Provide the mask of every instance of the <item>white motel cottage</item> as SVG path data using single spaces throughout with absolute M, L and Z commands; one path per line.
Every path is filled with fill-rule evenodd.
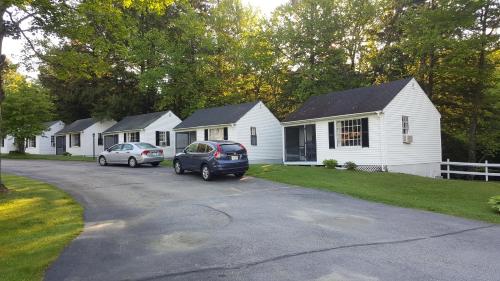
M 104 131 L 116 123 L 117 122 L 113 120 L 99 121 L 94 118 L 83 119 L 77 120 L 63 128 L 55 134 L 56 138 L 56 154 L 60 155 L 66 152 L 73 154 L 71 155 L 92 156 L 98 154 L 104 150 L 102 135 Z
M 350 160 L 365 169 L 398 172 L 430 177 L 440 176 L 441 144 L 440 114 L 414 78 L 401 80 L 363 88 L 352 89 L 323 95 L 312 96 L 302 106 L 283 121 L 283 158 L 285 164 L 314 165 L 321 165 L 324 159 L 335 159 L 342 165 Z
M 55 120 L 57 121 L 52 121 L 44 123 L 47 129 L 42 133 L 31 138 L 26 139 L 25 152 L 31 154 L 43 154 L 47 155 L 56 153 L 55 138 L 55 134 L 64 128 L 65 124 L 60 120 Z
M 199 140 L 229 140 L 238 142 L 244 145 L 248 152 L 250 163 L 282 163 L 282 158 L 281 149 L 282 143 L 282 131 L 281 126 L 278 120 L 261 101 L 216 107 L 197 110 L 174 128 L 176 141 L 176 152 L 180 152 L 188 145 L 194 141 Z
M 1 145 L 1 153 L 3 154 L 7 154 L 12 151 L 14 151 L 18 148 L 17 147 L 15 143 L 15 139 L 13 136 L 7 135 L 6 137 L 2 138 Z
M 172 111 L 163 111 L 126 117 L 108 129 L 103 133 L 104 139 L 104 148 L 108 148 L 114 144 L 128 142 L 147 142 L 162 148 L 164 152 L 165 157 L 172 158 L 175 154 L 175 150 L 174 146 L 175 142 L 175 137 L 173 133 L 173 128 L 181 122 L 181 119 L 175 115 Z

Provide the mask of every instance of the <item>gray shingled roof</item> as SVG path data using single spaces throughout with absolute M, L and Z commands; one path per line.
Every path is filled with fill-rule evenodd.
M 252 102 L 240 104 L 231 105 L 202 109 L 196 111 L 186 119 L 175 127 L 174 129 L 180 129 L 197 127 L 204 126 L 227 124 L 231 124 L 236 122 L 245 114 L 257 104 L 260 102 L 258 101 L 256 102 Z
M 287 117 L 283 122 L 297 121 L 311 119 L 333 116 L 344 115 L 358 113 L 371 112 L 383 110 L 402 89 L 403 87 L 407 85 L 412 78 L 408 78 L 400 80 L 367 87 L 345 90 L 322 95 L 312 96 L 298 109 Z
M 49 128 L 53 125 L 61 121 L 62 120 L 56 120 L 52 121 L 44 122 L 44 126 L 47 128 Z
M 70 124 L 64 127 L 63 129 L 56 133 L 57 134 L 65 134 L 69 133 L 80 132 L 84 130 L 97 122 L 97 120 L 93 118 L 85 118 L 87 119 L 83 119 L 77 120 Z
M 158 119 L 167 113 L 169 111 L 164 111 L 160 112 L 157 112 L 145 114 L 131 116 L 127 116 L 117 123 L 105 131 L 104 133 L 118 132 L 143 129 L 145 128 Z

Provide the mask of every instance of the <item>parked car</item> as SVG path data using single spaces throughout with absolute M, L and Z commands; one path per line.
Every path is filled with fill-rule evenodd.
M 247 150 L 242 144 L 230 141 L 198 141 L 200 142 L 195 142 L 186 147 L 183 152 L 177 154 L 173 161 L 175 172 L 178 174 L 183 174 L 185 170 L 187 170 L 201 173 L 203 179 L 207 181 L 212 179 L 214 175 L 220 175 L 233 174 L 237 177 L 242 177 L 248 169 L 249 165 L 248 163 Z
M 105 166 L 109 164 L 127 164 L 131 167 L 136 167 L 142 164 L 150 164 L 153 166 L 158 166 L 164 159 L 163 150 L 153 145 L 148 143 L 138 142 L 131 142 L 129 143 L 117 144 L 112 146 L 101 153 L 98 158 L 98 162 L 101 166 Z

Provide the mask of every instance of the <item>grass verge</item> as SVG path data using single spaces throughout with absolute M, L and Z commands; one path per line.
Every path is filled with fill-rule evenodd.
M 337 192 L 359 198 L 403 207 L 420 209 L 489 222 L 500 223 L 500 214 L 496 213 L 487 203 L 489 198 L 495 195 L 500 195 L 500 183 L 456 180 L 440 180 L 402 174 L 388 173 L 371 173 L 333 170 L 322 167 L 288 166 L 280 165 L 251 165 L 248 175 L 283 183 Z
M 83 227 L 83 208 L 78 204 L 66 193 L 48 184 L 23 177 L 11 175 L 4 175 L 3 181 L 11 192 L 0 195 L 0 279 L 8 281 L 27 280 L 42 280 L 45 270 L 58 256 L 67 244 L 75 238 L 81 231 Z
M 10 159 L 31 160 L 49 160 L 70 161 L 82 161 L 95 162 L 96 160 L 91 157 L 77 156 L 52 155 L 46 155 L 26 154 L 3 154 L 1 155 L 2 159 Z

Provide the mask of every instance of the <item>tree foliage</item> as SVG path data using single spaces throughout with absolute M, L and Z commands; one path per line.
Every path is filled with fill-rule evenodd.
M 33 26 L 61 40 L 46 40 L 42 38 L 31 43 L 38 48 L 34 54 L 42 61 L 39 78 L 41 83 L 53 97 L 58 112 L 63 120 L 70 121 L 91 115 L 119 119 L 126 115 L 170 108 L 182 118 L 199 108 L 255 100 L 263 100 L 279 118 L 283 118 L 312 95 L 414 76 L 421 84 L 442 115 L 444 157 L 459 160 L 479 161 L 499 155 L 499 39 L 498 35 L 500 16 L 498 0 L 295 0 L 278 7 L 268 19 L 249 6 L 245 6 L 238 0 L 178 0 L 84 0 L 69 4 L 63 1 L 21 1 L 16 4 L 20 12 L 36 11 Z
M 48 94 L 40 85 L 28 82 L 25 77 L 16 72 L 14 68 L 6 74 L 5 87 L 6 96 L 2 106 L 2 113 L 3 117 L 2 124 L 2 133 L 4 138 L 7 135 L 13 136 L 17 147 L 20 152 L 24 152 L 24 145 L 25 139 L 38 135 L 47 129 L 44 122 L 50 121 L 53 117 L 53 110 L 54 106 Z

